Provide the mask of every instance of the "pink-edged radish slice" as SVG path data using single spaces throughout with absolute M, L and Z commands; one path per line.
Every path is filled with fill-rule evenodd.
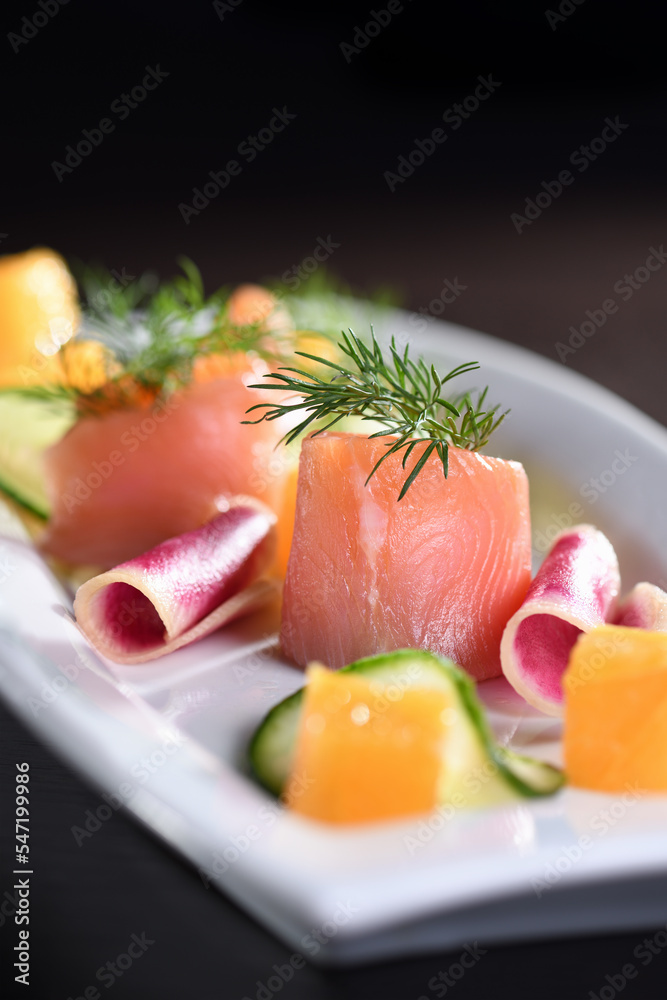
M 506 678 L 528 703 L 549 715 L 562 716 L 563 696 L 561 681 L 571 650 L 580 634 L 606 622 L 613 612 L 620 587 L 620 577 L 617 557 L 611 543 L 601 532 L 591 525 L 580 525 L 563 532 L 556 538 L 529 588 L 523 604 L 508 622 L 501 641 L 501 665 Z
M 275 555 L 275 514 L 254 498 L 237 497 L 225 504 L 225 508 L 202 527 L 163 542 L 144 554 L 122 564 L 84 583 L 77 591 L 74 610 L 79 627 L 100 653 L 116 662 L 126 664 L 140 663 L 156 658 L 201 638 L 267 602 L 280 589 L 275 581 L 261 578 Z
M 667 593 L 656 586 L 645 581 L 636 585 L 619 604 L 613 619 L 612 624 L 658 631 L 667 631 Z

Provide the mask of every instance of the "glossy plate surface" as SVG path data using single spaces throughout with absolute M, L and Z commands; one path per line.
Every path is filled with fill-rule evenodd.
M 469 941 L 507 941 L 552 934 L 652 926 L 667 919 L 667 797 L 646 797 L 636 788 L 614 797 L 566 789 L 554 798 L 479 812 L 444 810 L 429 817 L 359 829 L 333 830 L 286 813 L 248 778 L 244 755 L 248 738 L 269 707 L 302 684 L 302 674 L 282 660 L 276 645 L 277 613 L 272 609 L 151 664 L 121 668 L 93 654 L 71 622 L 71 596 L 57 583 L 8 514 L 0 515 L 0 693 L 17 714 L 105 794 L 98 811 L 102 823 L 121 805 L 192 861 L 206 885 L 228 894 L 296 950 L 318 963 L 349 963 L 459 946 Z M 609 535 L 619 554 L 624 590 L 643 579 L 665 586 L 667 575 L 667 431 L 612 394 L 559 365 L 483 335 L 435 321 L 421 337 L 413 333 L 414 319 L 396 310 L 375 323 L 381 340 L 393 335 L 443 368 L 471 360 L 481 362 L 480 383 L 513 411 L 493 441 L 493 453 L 524 461 L 531 481 L 536 564 L 555 531 L 577 521 L 593 522 Z M 509 746 L 558 763 L 560 724 L 527 707 L 501 679 L 481 686 L 498 738 Z

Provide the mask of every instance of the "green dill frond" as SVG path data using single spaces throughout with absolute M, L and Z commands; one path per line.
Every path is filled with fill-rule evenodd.
M 98 341 L 108 348 L 122 369 L 110 381 L 111 385 L 130 379 L 140 386 L 159 394 L 167 394 L 189 384 L 196 359 L 209 355 L 238 352 L 253 353 L 268 360 L 286 360 L 293 344 L 285 342 L 285 334 L 274 330 L 268 338 L 265 323 L 259 322 L 240 325 L 229 322 L 227 306 L 231 290 L 225 286 L 207 297 L 200 271 L 190 259 L 183 257 L 178 260 L 182 273 L 168 281 L 159 284 L 154 274 L 149 273 L 122 283 L 114 274 L 99 267 L 79 269 L 79 279 L 83 298 L 82 321 L 77 339 Z
M 338 347 L 353 365 L 349 368 L 323 358 L 301 352 L 297 354 L 330 369 L 336 373 L 327 378 L 296 368 L 280 368 L 278 372 L 265 376 L 276 380 L 252 388 L 288 390 L 301 396 L 300 401 L 281 404 L 261 403 L 249 408 L 248 413 L 261 409 L 266 410 L 258 419 L 245 421 L 249 423 L 278 419 L 288 414 L 303 410 L 306 415 L 283 439 L 288 443 L 315 426 L 316 435 L 334 426 L 345 417 L 356 416 L 379 423 L 383 428 L 368 436 L 372 438 L 392 435 L 396 439 L 385 443 L 387 449 L 370 473 L 367 482 L 390 455 L 403 452 L 403 469 L 416 445 L 427 442 L 427 447 L 406 478 L 398 498 L 402 499 L 431 455 L 436 454 L 442 463 L 444 478 L 448 476 L 448 445 L 474 451 L 483 447 L 509 411 L 498 414 L 498 405 L 484 410 L 487 388 L 474 400 L 469 392 L 447 398 L 442 388 L 453 379 L 478 369 L 477 362 L 462 364 L 443 376 L 420 358 L 415 362 L 409 356 L 408 346 L 401 352 L 392 338 L 390 357 L 386 358 L 371 329 L 371 344 L 367 345 L 350 330 L 343 335 Z
M 35 400 L 43 404 L 57 414 L 75 414 L 77 399 L 76 391 L 65 385 L 53 383 L 49 384 L 29 386 L 9 386 L 0 388 L 0 395 L 14 395 L 22 398 Z

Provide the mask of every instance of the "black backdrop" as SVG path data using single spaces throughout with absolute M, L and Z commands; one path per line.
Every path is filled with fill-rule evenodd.
M 311 254 L 318 237 L 339 244 L 326 264 L 360 292 L 390 284 L 406 306 L 427 311 L 448 278 L 467 287 L 442 313 L 447 318 L 515 340 L 557 359 L 557 346 L 610 296 L 615 283 L 635 270 L 664 235 L 665 199 L 664 62 L 658 5 L 565 0 L 550 8 L 531 1 L 517 4 L 394 2 L 392 16 L 386 6 L 261 2 L 172 4 L 105 0 L 87 5 L 71 0 L 50 17 L 36 3 L 5 4 L 1 251 L 9 253 L 41 242 L 85 261 L 97 260 L 130 275 L 152 267 L 165 276 L 175 272 L 177 256 L 187 254 L 201 266 L 210 290 L 222 283 L 282 276 Z M 660 365 L 645 365 L 646 353 L 662 342 L 662 274 L 625 303 L 603 332 L 565 362 L 602 381 L 665 421 Z M 241 170 L 197 215 L 178 210 L 235 158 Z M 274 120 L 274 107 L 296 116 L 261 151 L 239 146 Z M 493 80 L 493 91 L 465 120 L 453 108 L 473 95 L 480 77 Z M 608 118 L 625 126 L 607 145 L 598 142 Z M 411 156 L 418 165 L 410 176 L 387 181 L 392 173 Z M 95 147 L 86 138 L 105 118 L 112 128 Z M 438 127 L 447 137 L 428 154 L 418 150 Z M 573 181 L 552 199 L 559 173 L 569 168 Z M 147 66 L 162 79 L 140 97 Z M 534 221 L 513 223 L 539 197 Z M 67 149 L 83 143 L 81 162 L 66 160 Z M 391 18 L 378 34 L 372 24 Z
M 361 293 L 388 284 L 405 304 L 522 343 L 604 383 L 666 423 L 664 274 L 659 271 L 626 299 L 614 290 L 666 239 L 664 182 L 666 162 L 664 48 L 658 5 L 566 0 L 546 8 L 539 4 L 395 2 L 372 5 L 273 3 L 256 0 L 181 3 L 37 0 L 3 5 L 0 252 L 13 253 L 38 244 L 133 275 L 151 267 L 167 277 L 185 253 L 201 266 L 208 287 L 293 273 L 321 241 L 331 248 L 327 267 Z M 35 985 L 18 993 L 42 998 L 78 996 L 105 960 L 125 950 L 131 931 L 145 931 L 157 942 L 114 988 L 116 996 L 190 997 L 194 1000 L 255 996 L 257 979 L 289 953 L 224 899 L 203 890 L 197 876 L 120 814 L 80 850 L 73 843 L 69 827 L 100 800 L 9 717 L 2 726 L 4 781 L 19 758 L 31 762 L 35 781 L 34 851 L 40 855 L 42 878 L 34 895 Z M 495 948 L 453 991 L 461 1000 L 500 989 L 502 995 L 572 997 L 600 991 L 642 935 Z M 291 997 L 429 997 L 428 980 L 456 957 L 443 955 L 357 972 L 302 971 L 283 990 Z M 613 294 L 623 305 L 581 349 L 559 356 L 558 349 Z M 665 976 L 664 957 L 624 988 L 626 997 L 656 996 Z M 232 160 L 239 165 L 223 189 L 188 205 Z M 446 280 L 464 290 L 450 302 L 441 299 Z M 9 942 L 7 923 L 0 930 L 2 945 Z M 11 795 L 2 787 L 3 810 Z

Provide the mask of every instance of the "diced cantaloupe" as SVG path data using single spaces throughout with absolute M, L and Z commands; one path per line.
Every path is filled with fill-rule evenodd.
M 32 386 L 54 381 L 62 381 L 62 370 L 57 347 L 68 341 L 75 333 L 79 323 L 79 310 L 76 284 L 63 259 L 53 251 L 39 246 L 29 251 L 0 256 L 0 314 L 2 318 L 2 335 L 0 339 L 0 386 Z
M 649 791 L 667 791 L 667 633 L 619 626 L 604 625 L 580 636 L 573 650 L 563 679 L 565 696 L 564 748 L 565 768 L 570 783 L 583 788 L 612 792 L 625 791 L 629 785 Z
M 396 701 L 384 696 L 382 686 L 361 676 L 331 671 L 314 664 L 309 669 L 292 773 L 287 786 L 287 802 L 294 811 L 318 820 L 336 823 L 351 823 L 380 820 L 429 812 L 436 806 L 446 727 L 446 713 L 450 705 L 446 692 L 427 688 L 404 690 Z

